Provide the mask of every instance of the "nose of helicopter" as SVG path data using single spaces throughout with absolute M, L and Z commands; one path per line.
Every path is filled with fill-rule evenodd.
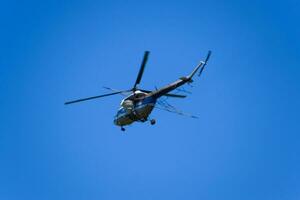
M 122 121 L 120 113 L 120 110 L 119 110 L 114 117 L 113 124 L 114 122 L 114 125 L 118 126 L 122 126 Z
M 118 114 L 116 114 L 114 118 L 113 123 L 118 126 L 119 126 L 118 118 Z
M 113 121 L 114 124 L 118 126 L 118 121 L 116 117 Z

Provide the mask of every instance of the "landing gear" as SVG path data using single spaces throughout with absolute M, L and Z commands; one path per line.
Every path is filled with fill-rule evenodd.
M 150 122 L 151 125 L 153 125 L 157 122 L 156 121 L 155 119 L 151 119 Z
M 121 131 L 125 131 L 125 128 L 123 127 L 121 127 Z

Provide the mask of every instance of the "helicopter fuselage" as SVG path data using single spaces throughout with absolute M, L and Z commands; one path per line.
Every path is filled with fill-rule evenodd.
M 156 102 L 157 99 L 151 96 L 147 96 L 140 99 L 141 100 L 132 101 L 132 104 L 128 103 L 127 105 L 123 102 L 129 101 L 131 101 L 126 98 L 121 102 L 121 108 L 120 108 L 115 116 L 114 120 L 114 124 L 118 126 L 124 126 L 129 125 L 134 122 L 137 121 L 143 122 L 147 121 L 148 117 L 151 113 L 155 106 Z
M 146 93 L 139 90 L 136 91 L 126 98 L 121 101 L 121 107 L 118 111 L 114 119 L 114 124 L 122 127 L 130 124 L 136 121 L 140 122 L 144 122 L 148 120 L 148 117 L 151 113 L 154 107 L 157 100 L 158 99 L 163 96 L 166 95 L 173 90 L 187 83 L 192 82 L 192 77 L 202 65 L 204 63 L 200 63 L 193 71 L 190 75 L 179 78 L 178 80 L 159 89 Z

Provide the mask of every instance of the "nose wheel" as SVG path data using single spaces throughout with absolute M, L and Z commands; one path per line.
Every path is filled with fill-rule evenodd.
M 153 125 L 157 122 L 156 121 L 155 119 L 151 119 L 150 122 L 151 125 Z

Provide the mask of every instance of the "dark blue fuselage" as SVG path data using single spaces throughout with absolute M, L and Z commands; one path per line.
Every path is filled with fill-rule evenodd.
M 123 126 L 128 125 L 136 121 L 146 121 L 148 117 L 151 113 L 156 103 L 157 99 L 152 96 L 149 96 L 135 103 L 134 108 L 133 110 L 129 110 L 123 107 L 120 108 L 114 118 L 114 124 L 118 125 L 119 126 Z

